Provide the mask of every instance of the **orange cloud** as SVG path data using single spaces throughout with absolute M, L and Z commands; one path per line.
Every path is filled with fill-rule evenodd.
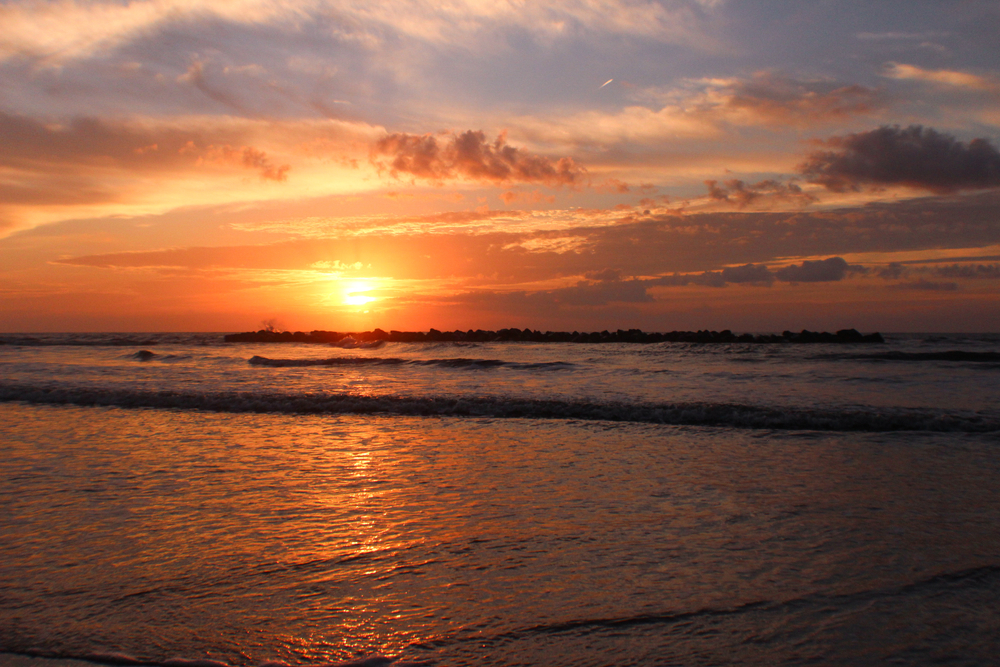
M 507 191 L 499 195 L 505 204 L 509 205 L 518 201 L 532 203 L 554 203 L 556 199 L 554 195 L 545 195 L 539 189 L 532 192 L 523 192 Z
M 9 222 L 8 227 L 34 226 L 62 219 L 117 214 L 145 214 L 185 205 L 213 204 L 224 201 L 259 200 L 262 196 L 295 197 L 329 193 L 353 188 L 370 189 L 361 176 L 344 175 L 352 167 L 343 162 L 352 155 L 364 156 L 381 129 L 366 124 L 324 120 L 262 121 L 224 117 L 193 116 L 166 118 L 99 119 L 90 117 L 43 118 L 0 112 L 0 218 Z M 266 190 L 246 177 L 248 169 L 270 185 Z M 294 170 L 294 187 L 288 180 Z
M 279 166 L 274 165 L 264 152 L 251 146 L 245 146 L 237 149 L 227 145 L 221 146 L 209 145 L 197 163 L 201 164 L 208 162 L 219 164 L 238 164 L 244 167 L 257 170 L 263 180 L 283 181 L 287 180 L 287 175 L 291 165 L 286 164 Z
M 470 130 L 458 135 L 450 133 L 417 135 L 405 133 L 393 133 L 377 141 L 372 151 L 371 161 L 380 170 L 388 170 L 394 178 L 401 174 L 407 174 L 420 178 L 436 181 L 464 178 L 473 181 L 499 183 L 516 182 L 540 183 L 551 186 L 576 185 L 584 180 L 585 170 L 568 157 L 561 158 L 554 163 L 548 158 L 508 145 L 504 132 L 492 142 L 488 142 L 483 132 Z
M 886 65 L 884 75 L 889 78 L 926 81 L 949 86 L 979 90 L 995 89 L 999 87 L 996 83 L 978 75 L 960 71 L 940 69 L 936 70 L 926 69 L 911 65 L 891 62 Z

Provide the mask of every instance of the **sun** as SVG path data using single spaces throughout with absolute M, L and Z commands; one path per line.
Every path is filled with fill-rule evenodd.
M 344 304 L 350 306 L 362 306 L 378 299 L 377 297 L 369 296 L 364 293 L 374 288 L 371 284 L 364 282 L 352 282 L 347 285 L 345 289 Z

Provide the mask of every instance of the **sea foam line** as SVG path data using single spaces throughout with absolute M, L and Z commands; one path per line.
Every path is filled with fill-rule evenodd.
M 850 606 L 867 604 L 878 600 L 940 592 L 947 589 L 960 590 L 964 587 L 981 587 L 995 582 L 1000 569 L 996 564 L 937 574 L 909 583 L 886 587 L 864 589 L 847 593 L 835 594 L 817 592 L 783 600 L 758 600 L 727 607 L 708 607 L 685 611 L 645 614 L 634 616 L 599 618 L 582 618 L 535 625 L 488 636 L 479 635 L 441 640 L 433 643 L 439 647 L 452 643 L 474 641 L 520 640 L 536 635 L 555 635 L 569 632 L 624 631 L 637 626 L 654 625 L 666 625 L 747 614 L 766 614 L 805 607 L 845 609 Z
M 339 414 L 381 414 L 401 416 L 425 416 L 548 419 L 621 422 L 782 430 L 855 431 L 926 431 L 984 433 L 1000 431 L 1000 419 L 973 412 L 952 412 L 897 408 L 888 410 L 874 407 L 847 410 L 757 406 L 725 403 L 643 403 L 599 402 L 490 396 L 466 397 L 428 396 L 367 396 L 333 393 L 286 394 L 265 392 L 214 392 L 164 391 L 91 387 L 38 386 L 0 383 L 0 402 L 16 401 L 37 404 L 66 404 L 131 408 L 192 409 L 232 413 Z
M 558 370 L 575 366 L 571 363 L 559 361 L 551 362 L 514 362 L 492 359 L 457 358 L 437 359 L 407 359 L 391 357 L 342 357 L 320 358 L 276 359 L 258 356 L 254 356 L 247 361 L 251 365 L 282 368 L 287 367 L 325 367 L 348 366 L 391 365 L 439 366 L 453 368 L 477 368 L 481 369 L 503 367 Z
M 1000 363 L 1000 352 L 985 352 L 954 350 L 946 351 L 924 352 L 914 352 L 892 351 L 873 353 L 834 353 L 818 355 L 811 357 L 818 360 L 845 360 L 878 361 L 921 362 L 944 361 L 949 362 Z
M 39 658 L 51 661 L 55 664 L 60 664 L 64 661 L 83 661 L 96 664 L 120 667 L 230 667 L 229 663 L 207 658 L 171 658 L 163 660 L 144 659 L 121 653 L 75 653 L 63 654 L 58 652 L 35 649 L 10 651 L 0 648 L 0 662 L 4 655 L 20 655 L 32 658 Z M 358 658 L 345 661 L 327 661 L 311 664 L 307 667 L 390 667 L 430 667 L 428 662 L 399 661 L 396 657 L 375 655 L 364 658 Z M 257 667 L 292 667 L 288 662 L 267 660 L 258 664 Z

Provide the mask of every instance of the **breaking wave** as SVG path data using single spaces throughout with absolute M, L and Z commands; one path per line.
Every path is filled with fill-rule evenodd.
M 547 369 L 556 370 L 571 367 L 575 364 L 560 361 L 531 363 L 506 361 L 491 359 L 455 358 L 441 359 L 407 359 L 388 357 L 336 357 L 320 359 L 273 359 L 259 356 L 255 356 L 248 360 L 248 364 L 271 367 L 298 367 L 377 366 L 381 365 L 396 366 L 404 365 L 425 366 L 436 366 L 454 368 L 488 368 L 507 367 L 525 369 Z
M 190 659 L 182 658 L 173 658 L 160 661 L 143 659 L 122 653 L 97 653 L 62 654 L 52 651 L 28 650 L 10 652 L 8 655 L 21 655 L 33 658 L 45 658 L 53 660 L 64 660 L 83 661 L 100 665 L 110 665 L 118 667 L 231 667 L 229 663 L 211 659 L 199 658 Z M 395 658 L 378 655 L 345 661 L 326 661 L 319 663 L 313 663 L 311 667 L 390 667 L 428 667 L 429 663 L 425 662 L 399 661 Z M 292 667 L 285 661 L 264 661 L 258 667 Z
M 936 574 L 920 580 L 891 587 L 866 589 L 848 593 L 828 594 L 819 592 L 784 600 L 757 600 L 730 607 L 710 607 L 687 611 L 604 618 L 584 618 L 532 626 L 510 631 L 493 636 L 488 639 L 519 639 L 538 634 L 560 634 L 569 632 L 609 630 L 626 631 L 634 626 L 657 625 L 670 625 L 689 622 L 702 618 L 713 618 L 798 610 L 804 607 L 818 607 L 842 609 L 855 604 L 863 604 L 882 599 L 900 598 L 924 594 L 940 594 L 945 591 L 964 588 L 981 588 L 988 585 L 995 585 L 1000 573 L 1000 567 L 993 565 Z M 483 636 L 477 636 L 474 640 L 483 641 Z
M 0 401 L 18 401 L 36 404 L 66 404 L 131 408 L 191 409 L 233 413 L 343 414 L 382 414 L 404 416 L 549 419 L 646 423 L 654 424 L 784 430 L 851 431 L 919 431 L 989 433 L 1000 431 L 1000 418 L 976 412 L 901 408 L 862 407 L 849 409 L 815 409 L 700 402 L 674 403 L 644 403 L 606 402 L 490 396 L 468 397 L 432 396 L 372 396 L 337 393 L 299 393 L 162 391 L 89 387 L 36 386 L 2 383 L 0 387 Z

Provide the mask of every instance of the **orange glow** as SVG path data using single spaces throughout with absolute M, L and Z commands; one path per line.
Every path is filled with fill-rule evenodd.
M 373 286 L 367 282 L 350 282 L 347 286 L 345 295 L 343 301 L 344 304 L 350 306 L 362 306 L 377 300 L 377 297 L 369 296 L 364 293 L 373 289 Z

